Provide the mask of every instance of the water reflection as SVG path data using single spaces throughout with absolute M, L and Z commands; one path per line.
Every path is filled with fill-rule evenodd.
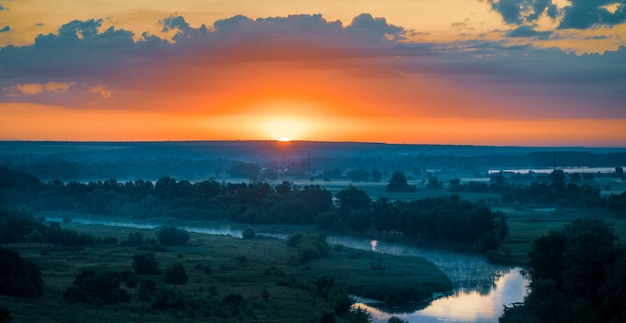
M 450 278 L 454 287 L 454 293 L 434 300 L 429 303 L 415 304 L 401 308 L 387 308 L 384 304 L 360 303 L 356 305 L 366 309 L 375 317 L 374 322 L 386 323 L 391 316 L 396 316 L 410 322 L 471 322 L 476 323 L 497 322 L 503 311 L 504 305 L 509 306 L 513 303 L 522 301 L 526 293 L 527 280 L 521 275 L 519 268 L 513 268 L 488 263 L 483 257 L 449 251 L 419 248 L 398 244 L 349 237 L 332 236 L 328 237 L 329 243 L 342 245 L 353 248 L 404 256 L 418 256 L 432 262 Z
M 368 310 L 374 317 L 374 323 L 386 323 L 390 317 L 395 316 L 410 322 L 459 322 L 486 323 L 498 322 L 498 318 L 502 313 L 503 305 L 508 306 L 512 303 L 521 301 L 526 294 L 526 279 L 521 275 L 519 270 L 515 269 L 499 277 L 490 291 L 485 294 L 476 290 L 458 289 L 451 295 L 434 300 L 423 309 L 410 313 L 400 313 L 386 309 L 375 304 L 368 305 L 361 303 L 355 305 Z

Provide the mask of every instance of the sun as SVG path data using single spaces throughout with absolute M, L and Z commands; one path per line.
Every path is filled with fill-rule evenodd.
M 306 130 L 307 126 L 306 120 L 294 117 L 272 117 L 263 121 L 262 125 L 264 132 L 268 135 L 270 139 L 282 142 L 288 142 L 303 136 Z

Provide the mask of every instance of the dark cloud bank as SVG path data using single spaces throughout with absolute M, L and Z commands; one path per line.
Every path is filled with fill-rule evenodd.
M 611 26 L 626 22 L 626 0 L 571 0 L 569 5 L 559 10 L 553 0 L 485 0 L 491 4 L 492 9 L 501 14 L 505 22 L 512 24 L 526 24 L 536 22 L 540 17 L 544 15 L 554 20 L 559 20 L 558 29 L 584 29 L 601 26 Z M 615 11 L 610 10 L 610 5 L 617 6 Z

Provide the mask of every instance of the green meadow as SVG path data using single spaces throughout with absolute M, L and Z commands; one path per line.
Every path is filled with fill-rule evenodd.
M 303 263 L 298 262 L 297 250 L 288 246 L 281 240 L 258 237 L 250 239 L 191 233 L 190 240 L 186 246 L 168 247 L 166 251 L 154 251 L 159 269 L 163 270 L 176 262 L 182 264 L 189 278 L 185 285 L 166 285 L 160 276 L 151 276 L 163 290 L 169 290 L 190 305 L 164 310 L 155 308 L 153 303 L 138 300 L 138 287 L 130 288 L 123 283 L 119 285 L 131 295 L 131 301 L 127 303 L 89 305 L 64 301 L 63 294 L 82 270 L 89 269 L 102 273 L 109 272 L 132 271 L 133 255 L 152 250 L 150 245 L 132 247 L 115 244 L 83 247 L 28 247 L 15 249 L 26 259 L 31 260 L 40 267 L 44 284 L 44 296 L 40 298 L 24 298 L 0 297 L 0 304 L 10 310 L 15 322 L 163 322 L 175 320 L 181 322 L 205 321 L 222 322 L 317 322 L 324 312 L 333 312 L 332 305 L 320 292 L 320 288 L 338 287 L 349 293 L 371 298 L 394 300 L 411 295 L 425 299 L 434 292 L 447 292 L 452 288 L 449 279 L 431 263 L 415 257 L 385 256 L 331 245 L 328 257 Z M 65 227 L 102 237 L 114 237 L 123 242 L 131 232 L 140 232 L 147 238 L 154 236 L 154 231 L 69 223 Z M 225 299 L 239 299 L 236 305 L 225 304 Z

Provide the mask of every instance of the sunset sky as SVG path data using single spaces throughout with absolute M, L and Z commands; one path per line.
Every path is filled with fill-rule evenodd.
M 275 140 L 356 141 L 400 143 L 543 146 L 626 146 L 626 0 L 439 0 L 435 1 L 377 0 L 182 0 L 0 0 L 0 140 L 160 141 L 165 140 Z

